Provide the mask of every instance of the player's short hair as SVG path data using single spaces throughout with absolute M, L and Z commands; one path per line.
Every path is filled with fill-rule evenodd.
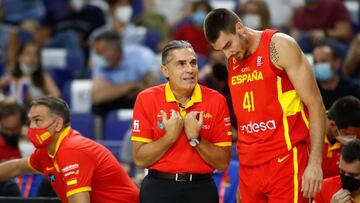
M 64 125 L 66 126 L 70 125 L 70 112 L 69 107 L 65 101 L 63 99 L 51 96 L 43 96 L 45 97 L 40 97 L 33 100 L 32 101 L 30 105 L 30 107 L 37 105 L 43 105 L 49 108 L 51 113 L 54 115 L 62 117 L 64 121 Z
M 241 22 L 241 19 L 232 11 L 228 9 L 222 8 L 218 8 L 220 9 L 215 9 L 209 13 L 205 19 L 204 24 L 204 32 L 205 36 L 210 43 L 215 43 L 218 38 L 221 32 L 236 34 L 235 26 L 237 22 Z

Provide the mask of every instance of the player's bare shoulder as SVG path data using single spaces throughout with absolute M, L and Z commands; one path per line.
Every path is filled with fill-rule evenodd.
M 299 49 L 299 48 L 296 41 L 291 37 L 290 36 L 283 33 L 275 33 L 271 39 L 270 44 L 270 58 L 273 64 L 277 66 L 278 67 L 284 67 L 284 63 L 286 63 L 286 61 L 291 60 L 296 56 Z

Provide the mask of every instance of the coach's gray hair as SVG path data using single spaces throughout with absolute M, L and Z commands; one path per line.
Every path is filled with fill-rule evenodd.
M 43 105 L 49 108 L 52 115 L 56 115 L 62 117 L 64 121 L 64 125 L 67 126 L 71 125 L 70 124 L 70 111 L 69 107 L 65 101 L 63 99 L 51 96 L 43 96 L 45 97 L 40 97 L 33 100 L 32 101 L 30 105 L 30 107 L 37 105 Z
M 164 48 L 162 54 L 162 65 L 165 65 L 170 61 L 169 56 L 171 51 L 177 49 L 183 49 L 189 48 L 193 49 L 192 45 L 189 42 L 181 40 L 171 40 Z

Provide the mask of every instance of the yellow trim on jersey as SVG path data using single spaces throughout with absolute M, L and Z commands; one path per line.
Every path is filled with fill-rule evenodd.
M 30 168 L 34 171 L 38 173 L 43 174 L 43 172 L 37 170 L 32 166 L 30 161 L 30 157 L 27 158 L 27 163 Z
M 202 101 L 202 97 L 200 85 L 198 84 L 196 84 L 190 100 L 187 104 L 185 108 L 187 108 L 193 105 L 193 103 L 201 102 Z M 177 102 L 177 100 L 174 95 L 171 89 L 169 82 L 165 84 L 165 90 L 166 102 Z
M 298 203 L 298 197 L 299 199 L 298 194 L 299 185 L 298 174 L 298 154 L 297 149 L 295 146 L 293 149 L 293 158 L 294 174 L 293 180 L 294 184 L 294 203 Z
M 196 84 L 193 91 L 192 95 L 190 99 L 187 103 L 185 107 L 186 108 L 180 108 L 180 114 L 182 117 L 183 119 L 186 115 L 186 109 L 197 103 L 202 101 L 202 97 L 200 85 L 198 84 Z M 165 84 L 165 91 L 166 101 L 169 102 L 174 102 L 179 103 L 175 97 L 171 89 L 169 82 Z
M 326 135 L 324 138 L 324 141 L 325 143 L 330 145 L 329 150 L 330 151 L 334 150 L 339 149 L 343 146 L 342 145 L 341 143 L 337 141 L 335 144 L 331 145 L 331 144 L 328 139 Z
M 304 121 L 308 128 L 309 123 L 305 115 L 303 103 L 302 103 L 300 98 L 295 90 L 291 90 L 286 92 L 282 92 L 282 82 L 281 84 L 282 78 L 278 76 L 277 77 L 277 87 L 278 99 L 283 111 L 283 116 L 282 120 L 283 120 L 284 131 L 284 135 L 288 151 L 292 149 L 291 139 L 290 138 L 288 122 L 287 117 L 293 115 L 294 115 L 299 112 L 301 112 L 302 117 Z
M 71 130 L 71 127 L 69 126 L 65 128 L 61 133 L 56 143 L 55 151 L 53 155 L 49 153 L 48 154 L 50 158 L 54 158 L 58 150 L 63 139 L 68 135 L 70 130 Z
M 66 195 L 68 197 L 77 193 L 88 191 L 91 191 L 92 190 L 91 187 L 81 187 L 83 188 L 78 188 L 67 192 Z
M 228 131 L 227 134 L 229 136 L 233 135 L 232 134 L 232 131 Z
M 225 147 L 232 146 L 232 142 L 218 142 L 213 144 L 217 145 L 215 146 Z
M 60 173 L 60 168 L 58 164 L 55 159 L 52 159 L 54 167 L 55 167 L 56 171 Z
M 304 122 L 308 129 L 309 129 L 309 121 L 305 114 L 305 112 L 304 107 L 301 111 L 301 115 L 303 120 L 304 120 Z
M 132 136 L 131 140 L 134 141 L 136 141 L 146 143 L 152 142 L 152 139 L 140 137 L 134 136 Z

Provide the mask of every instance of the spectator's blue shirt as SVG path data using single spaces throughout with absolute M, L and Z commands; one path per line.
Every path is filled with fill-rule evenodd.
M 118 66 L 114 68 L 106 67 L 94 67 L 93 72 L 93 78 L 103 78 L 109 81 L 114 84 L 123 84 L 128 82 L 137 81 L 141 81 L 144 76 L 145 75 L 150 72 L 159 72 L 160 66 L 159 60 L 158 60 L 156 55 L 149 49 L 145 47 L 137 45 L 133 45 L 129 46 L 124 46 L 123 51 L 122 62 Z

